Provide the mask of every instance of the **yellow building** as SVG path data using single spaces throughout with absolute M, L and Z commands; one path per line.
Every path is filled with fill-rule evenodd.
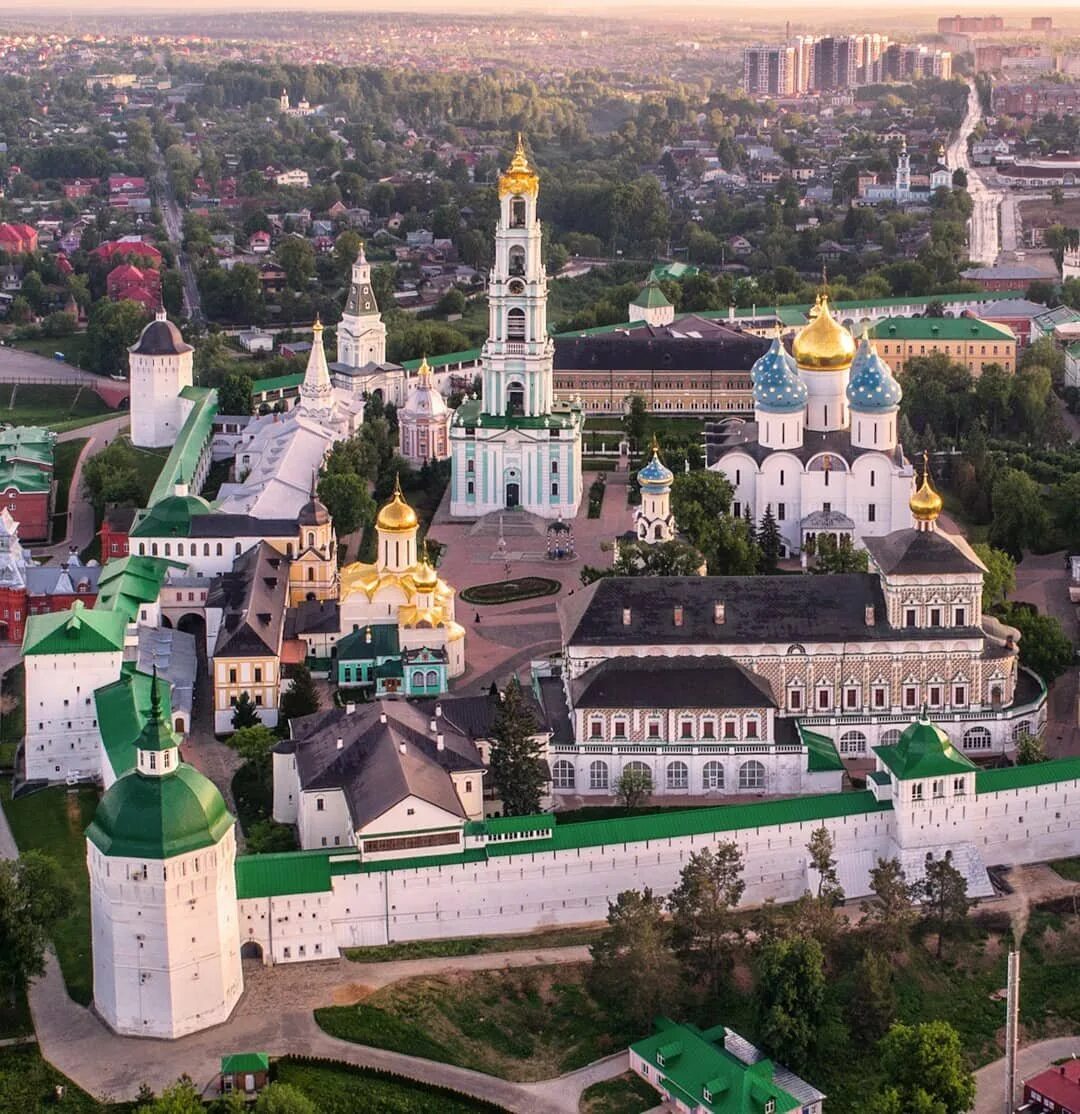
M 965 367 L 976 379 L 988 365 L 995 364 L 1010 374 L 1016 372 L 1017 338 L 1009 327 L 972 317 L 947 318 L 917 317 L 882 318 L 873 328 L 870 335 L 876 339 L 878 352 L 891 366 L 895 374 L 902 374 L 909 359 L 941 353 Z
M 298 539 L 295 557 L 290 544 L 287 555 L 293 558 L 289 570 L 289 605 L 294 607 L 306 600 L 324 600 L 336 598 L 338 587 L 337 540 L 332 520 L 326 507 L 317 497 L 315 479 L 313 478 L 310 499 L 300 511 L 298 518 Z

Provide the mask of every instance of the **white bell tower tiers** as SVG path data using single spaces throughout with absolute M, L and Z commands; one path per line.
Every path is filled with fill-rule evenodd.
M 351 282 L 347 300 L 337 332 L 337 362 L 351 368 L 360 368 L 370 364 L 384 364 L 386 359 L 386 327 L 382 320 L 372 287 L 371 268 L 361 244 L 357 258 L 352 267 Z

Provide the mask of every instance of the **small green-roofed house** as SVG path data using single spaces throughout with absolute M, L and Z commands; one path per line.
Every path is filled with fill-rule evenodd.
M 648 282 L 658 282 L 662 280 L 671 280 L 678 281 L 684 278 L 699 274 L 699 268 L 693 265 L 677 262 L 657 262 L 650 271 L 648 278 Z
M 968 758 L 956 749 L 946 733 L 927 719 L 923 718 L 913 723 L 905 730 L 895 745 L 874 747 L 875 753 L 883 766 L 897 779 L 905 781 L 919 779 L 972 774 L 978 767 Z
M 664 1099 L 693 1114 L 788 1114 L 793 1111 L 820 1114 L 825 1096 L 814 1087 L 764 1056 L 756 1047 L 722 1025 L 703 1032 L 690 1024 L 678 1024 L 666 1018 L 658 1018 L 653 1035 L 629 1046 L 630 1065 L 633 1071 L 657 1090 Z
M 220 1088 L 222 1094 L 238 1093 L 247 1097 L 256 1095 L 269 1083 L 269 1071 L 270 1067 L 268 1053 L 238 1053 L 222 1056 L 220 1071 L 221 1081 Z

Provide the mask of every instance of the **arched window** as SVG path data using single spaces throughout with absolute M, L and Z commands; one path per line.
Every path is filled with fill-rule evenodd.
M 414 688 L 421 688 L 424 684 L 424 672 L 421 670 L 415 670 L 412 677 L 412 683 Z
M 668 790 L 684 790 L 689 788 L 689 770 L 687 764 L 681 761 L 675 761 L 668 764 L 666 772 L 666 785 Z
M 313 532 L 309 531 L 307 535 L 307 546 L 310 548 L 314 547 L 315 543 L 315 536 Z
M 575 785 L 575 770 L 573 765 L 570 761 L 563 759 L 555 762 L 552 767 L 552 783 L 554 789 L 573 789 Z
M 512 276 L 523 276 L 525 273 L 525 249 L 519 246 L 515 246 L 510 249 L 509 254 L 508 273 Z
M 216 555 L 220 557 L 223 555 L 223 543 L 219 542 L 216 545 Z
M 438 673 L 434 670 L 429 670 L 426 674 L 426 685 L 429 687 L 433 687 L 438 685 Z
M 242 544 L 238 540 L 235 544 L 235 555 L 241 555 L 242 549 Z
M 609 771 L 607 762 L 596 760 L 591 763 L 589 768 L 590 778 L 590 789 L 596 790 L 609 788 Z
M 526 203 L 524 198 L 520 197 L 515 197 L 511 199 L 510 212 L 510 227 L 517 228 L 524 228 L 526 221 Z
M 310 583 L 315 580 L 315 570 L 313 566 L 308 566 L 307 571 L 307 579 Z
M 1012 740 L 1014 744 L 1018 743 L 1022 736 L 1032 734 L 1030 721 L 1021 721 L 1013 726 L 1012 731 Z
M 839 741 L 841 754 L 863 754 L 866 752 L 867 740 L 865 735 L 859 731 L 849 731 L 842 734 Z
M 507 408 L 510 416 L 523 416 L 525 405 L 525 389 L 522 383 L 516 381 L 509 384 L 507 392 Z
M 156 542 L 151 544 L 151 556 L 158 556 L 158 545 Z
M 178 543 L 177 548 L 177 556 L 184 556 L 184 543 Z
M 652 775 L 651 770 L 648 765 L 640 761 L 629 761 L 623 767 L 623 773 L 630 771 L 641 775 L 647 780 L 649 785 L 652 786 Z
M 879 745 L 886 746 L 892 746 L 898 744 L 902 732 L 898 729 L 890 729 L 882 734 L 879 741 Z
M 523 309 L 516 307 L 507 312 L 507 339 L 512 341 L 516 340 L 522 342 L 525 338 L 525 314 Z
M 992 736 L 988 728 L 981 726 L 970 727 L 964 734 L 962 742 L 965 749 L 976 750 L 990 749 L 992 742 Z
M 145 555 L 146 549 L 145 543 L 139 542 L 139 555 Z
M 724 788 L 724 769 L 721 763 L 717 761 L 709 761 L 704 765 L 702 787 L 706 790 L 715 790 Z
M 203 544 L 203 556 L 207 558 L 210 554 L 210 545 L 208 542 Z
M 748 790 L 763 789 L 765 785 L 765 767 L 760 761 L 750 760 L 741 765 L 739 771 L 739 790 Z

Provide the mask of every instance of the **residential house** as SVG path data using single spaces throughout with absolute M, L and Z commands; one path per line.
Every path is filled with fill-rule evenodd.
M 1080 1060 L 1072 1059 L 1053 1066 L 1034 1076 L 1023 1081 L 1023 1093 L 1024 1109 L 1041 1114 L 1074 1114 L 1080 1110 Z

